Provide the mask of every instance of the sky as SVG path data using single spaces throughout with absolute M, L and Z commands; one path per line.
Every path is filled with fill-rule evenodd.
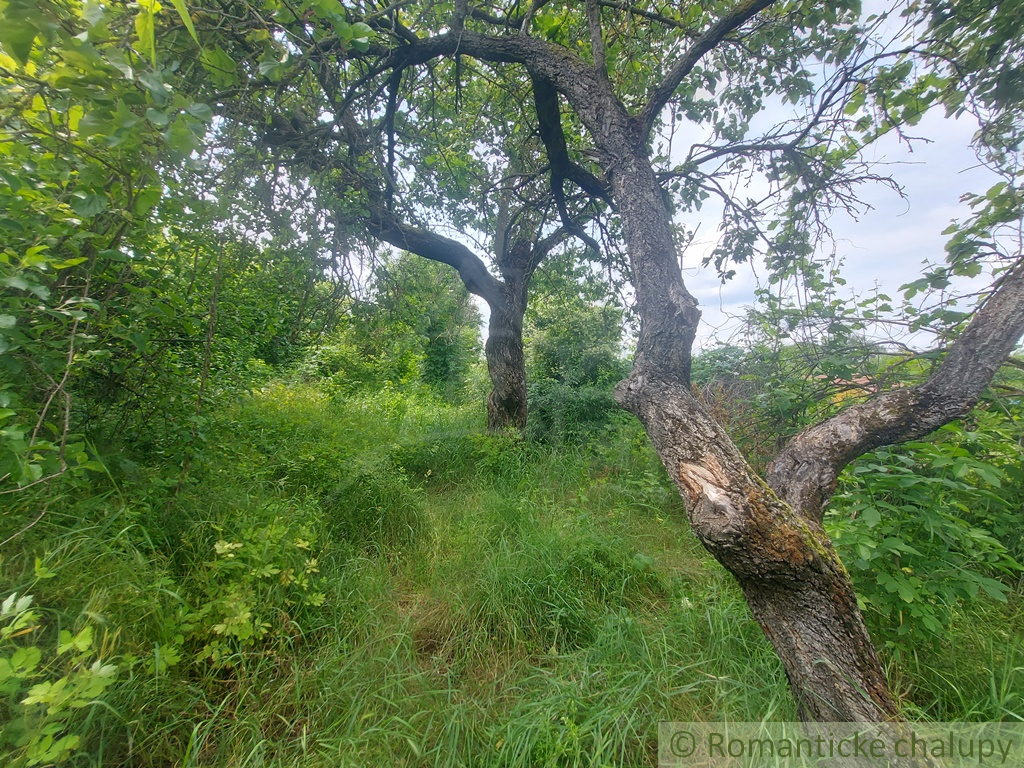
M 941 235 L 954 218 L 966 218 L 970 208 L 959 199 L 966 192 L 982 193 L 998 180 L 992 172 L 980 166 L 969 144 L 977 126 L 971 118 L 947 119 L 938 108 L 927 115 L 912 133 L 932 140 L 914 142 L 910 149 L 891 133 L 870 149 L 869 159 L 889 164 L 886 169 L 903 188 L 906 199 L 901 199 L 895 191 L 879 184 L 862 187 L 860 196 L 871 209 L 856 219 L 840 213 L 832 221 L 838 256 L 843 261 L 841 274 L 847 281 L 846 290 L 852 295 L 870 293 L 876 286 L 896 300 L 900 287 L 921 275 L 923 262 L 942 262 L 947 236 Z M 723 285 L 713 267 L 700 269 L 700 261 L 717 243 L 717 221 L 710 215 L 700 223 L 697 240 L 684 256 L 684 280 L 701 305 L 703 320 L 696 344 L 704 349 L 718 341 L 725 342 L 738 333 L 745 309 L 753 303 L 759 275 L 764 278 L 764 269 L 740 265 L 734 278 Z

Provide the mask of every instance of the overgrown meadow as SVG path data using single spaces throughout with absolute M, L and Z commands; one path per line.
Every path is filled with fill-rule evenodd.
M 407 367 L 396 373 L 394 348 L 375 356 L 344 333 L 275 370 L 264 365 L 230 366 L 233 386 L 207 391 L 212 404 L 197 433 L 165 430 L 154 415 L 139 416 L 85 448 L 95 466 L 4 497 L 0 641 L 2 748 L 8 765 L 254 766 L 385 765 L 607 766 L 655 764 L 658 720 L 790 720 L 796 715 L 781 666 L 728 575 L 703 551 L 688 530 L 684 509 L 639 425 L 613 405 L 608 374 L 565 376 L 545 365 L 545 352 L 580 334 L 601 312 L 575 308 L 576 323 L 533 321 L 531 359 L 535 416 L 528 440 L 484 434 L 480 365 L 458 368 L 460 386 L 422 377 L 428 350 L 409 345 Z M 1019 720 L 1024 714 L 1024 613 L 1018 583 L 1020 447 L 1013 411 L 981 408 L 974 423 L 947 427 L 933 441 L 874 453 L 848 471 L 829 520 L 909 718 Z M 703 375 L 710 407 L 740 409 L 778 406 L 735 393 L 759 377 L 736 367 Z M 597 348 L 586 370 L 611 372 L 616 359 Z M 473 352 L 470 346 L 434 354 L 451 362 Z
M 424 35 L 462 41 L 465 3 L 188 3 L 0 0 L 0 766 L 214 768 L 381 766 L 654 766 L 658 721 L 791 721 L 797 711 L 779 661 L 733 581 L 692 537 L 680 498 L 638 423 L 615 405 L 612 388 L 629 370 L 622 238 L 638 227 L 606 210 L 609 145 L 593 144 L 577 102 L 543 79 L 483 63 L 469 50 L 414 65 L 404 58 Z M 998 286 L 1020 258 L 1020 4 L 909 3 L 905 23 L 935 40 L 877 44 L 859 25 L 860 3 L 587 4 L 592 13 L 545 3 L 474 9 L 471 24 L 520 49 L 530 25 L 549 59 L 610 78 L 595 115 L 636 108 L 631 166 L 663 201 L 661 243 L 672 244 L 671 218 L 724 202 L 726 214 L 713 260 L 723 278 L 769 255 L 743 346 L 709 349 L 694 360 L 693 387 L 759 472 L 798 429 L 880 391 L 923 381 L 939 357 L 871 342 L 874 322 L 933 331 L 948 346 L 969 319 L 950 282 L 983 274 Z M 906 717 L 926 720 L 1024 720 L 1023 361 L 1012 358 L 971 415 L 918 442 L 868 453 L 846 469 L 825 516 Z M 877 176 L 859 157 L 879 137 L 915 127 L 932 104 L 979 117 L 978 159 L 1004 175 L 987 193 L 962 197 L 974 214 L 946 230 L 951 243 L 897 299 L 840 296 L 842 280 L 815 247 L 832 211 L 861 212 L 858 187 Z M 504 291 L 484 260 L 394 255 L 376 239 L 403 221 L 461 237 L 491 257 L 506 246 L 528 304 L 524 330 L 530 417 L 524 435 L 487 435 L 480 314 L 449 262 Z M 661 114 L 710 136 L 682 166 L 647 141 Z M 750 126 L 766 105 L 788 103 L 813 121 L 781 124 L 759 139 Z M 763 174 L 776 196 L 744 202 Z M 584 68 L 577 43 L 591 35 L 594 68 Z M 679 219 L 680 243 L 698 233 Z

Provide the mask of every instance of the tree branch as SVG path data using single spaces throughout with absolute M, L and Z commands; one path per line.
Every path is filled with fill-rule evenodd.
M 551 191 L 564 228 L 583 242 L 596 253 L 600 253 L 600 246 L 569 214 L 565 200 L 564 183 L 568 178 L 577 183 L 586 191 L 608 201 L 609 194 L 600 181 L 586 170 L 571 162 L 561 122 L 557 91 L 553 83 L 545 77 L 534 75 L 532 79 L 535 105 L 538 121 L 539 133 L 549 159 Z
M 689 27 L 684 23 L 680 21 L 658 13 L 643 9 L 625 2 L 619 2 L 615 0 L 596 0 L 599 6 L 618 10 L 650 20 L 668 27 L 684 31 L 686 33 L 690 32 Z
M 600 9 L 596 0 L 586 0 L 586 5 L 589 33 L 594 64 L 594 68 L 599 74 L 606 75 L 606 52 L 602 32 L 600 16 Z
M 462 281 L 470 292 L 484 299 L 492 307 L 504 301 L 500 282 L 490 274 L 484 262 L 464 245 L 443 236 L 401 223 L 393 213 L 374 206 L 368 218 L 368 227 L 371 235 L 396 247 L 430 260 L 449 265 L 457 270 Z
M 923 384 L 912 388 L 891 390 L 871 400 L 854 406 L 821 423 L 808 427 L 793 437 L 769 466 L 766 478 L 773 490 L 804 517 L 821 522 L 824 506 L 834 491 L 840 472 L 854 459 L 880 446 L 917 439 L 970 412 L 1024 332 L 1024 261 L 1003 275 L 993 292 L 949 350 L 944 361 Z
M 773 4 L 776 0 L 742 0 L 728 13 L 722 17 L 694 42 L 690 48 L 653 91 L 639 116 L 640 138 L 644 140 L 648 137 L 658 116 L 684 79 L 703 56 L 717 46 L 729 34 L 759 12 Z

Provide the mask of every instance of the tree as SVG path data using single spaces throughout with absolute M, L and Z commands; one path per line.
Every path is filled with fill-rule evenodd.
M 161 270 L 148 247 L 160 236 L 144 226 L 163 193 L 157 168 L 163 159 L 182 159 L 197 147 L 213 111 L 168 90 L 161 75 L 123 53 L 127 13 L 94 5 L 88 12 L 77 2 L 10 2 L 0 7 L 0 207 L 0 230 L 4 244 L 0 259 L 0 370 L 5 381 L 1 388 L 0 479 L 24 488 L 70 470 L 95 469 L 76 430 L 81 419 L 72 392 L 81 370 L 124 362 L 126 347 L 141 355 L 145 339 L 136 334 L 138 321 L 170 309 L 150 292 Z M 141 10 L 139 30 L 152 29 L 153 8 Z
M 479 354 L 479 314 L 462 283 L 448 270 L 433 262 L 405 255 L 396 260 L 378 265 L 374 271 L 372 289 L 374 294 L 371 301 L 357 305 L 353 310 L 354 330 L 357 344 L 370 354 L 397 344 L 413 349 L 420 380 L 440 395 L 457 401 L 463 393 L 471 365 Z
M 489 431 L 525 430 L 527 410 L 526 378 L 522 345 L 522 327 L 530 281 L 539 264 L 570 237 L 578 237 L 596 252 L 601 247 L 584 229 L 601 211 L 609 195 L 602 182 L 569 158 L 555 93 L 549 85 L 534 92 L 499 72 L 475 73 L 470 66 L 437 64 L 426 77 L 399 66 L 378 83 L 380 91 L 342 94 L 336 82 L 309 73 L 285 94 L 266 90 L 266 66 L 246 70 L 244 64 L 266 56 L 277 37 L 217 33 L 217 66 L 202 62 L 208 74 L 231 72 L 230 83 L 242 91 L 224 104 L 223 114 L 251 133 L 262 134 L 259 161 L 291 176 L 308 174 L 320 205 L 334 211 L 334 227 L 351 233 L 358 229 L 379 241 L 455 269 L 466 288 L 489 304 L 486 358 L 493 387 L 487 406 Z M 437 87 L 452 81 L 457 95 L 454 107 L 437 98 Z M 461 112 L 473 113 L 477 133 L 467 134 L 456 120 Z M 266 23 L 258 15 L 243 16 L 242 30 L 249 31 Z M 479 241 L 498 275 L 467 243 Z M 317 125 L 308 115 L 337 115 L 333 124 Z M 547 145 L 558 162 L 545 165 L 540 160 Z M 376 108 L 377 95 L 384 95 L 383 115 Z M 566 180 L 574 181 L 580 191 L 565 190 Z M 447 230 L 460 232 L 458 239 L 441 234 Z M 206 93 L 210 89 L 200 81 L 196 87 Z M 429 121 L 416 119 L 422 114 L 432 115 Z
M 1015 262 L 999 275 L 989 296 L 927 381 L 920 386 L 881 394 L 799 433 L 781 450 L 763 482 L 690 389 L 691 350 L 701 313 L 681 277 L 673 203 L 694 207 L 710 194 L 721 195 L 727 207 L 726 258 L 741 262 L 765 243 L 774 261 L 811 257 L 815 223 L 830 210 L 854 205 L 853 188 L 873 175 L 858 162 L 858 150 L 880 134 L 913 123 L 941 97 L 949 81 L 933 73 L 913 78 L 914 58 L 923 46 L 880 41 L 882 22 L 857 23 L 859 3 L 812 3 L 745 0 L 666 10 L 654 5 L 587 0 L 585 19 L 572 6 L 550 3 L 474 6 L 459 0 L 452 7 L 433 3 L 335 11 L 307 2 L 289 10 L 271 3 L 266 12 L 276 14 L 269 40 L 287 41 L 286 51 L 264 62 L 288 88 L 302 78 L 314 78 L 335 97 L 334 128 L 343 125 L 348 107 L 359 102 L 369 115 L 386 79 L 399 72 L 430 71 L 440 60 L 476 60 L 520 71 L 541 94 L 557 92 L 593 144 L 588 156 L 610 190 L 626 246 L 641 325 L 632 372 L 616 391 L 619 403 L 639 417 L 686 504 L 693 529 L 710 552 L 736 577 L 757 620 L 782 658 L 802 717 L 820 720 L 869 721 L 899 716 L 845 571 L 821 525 L 821 513 L 843 466 L 866 449 L 923 435 L 969 409 L 1024 330 L 1024 268 Z M 667 120 L 711 125 L 711 140 L 693 142 L 684 164 L 659 159 L 651 143 L 667 111 Z M 801 103 L 805 114 L 754 136 L 750 121 L 770 97 Z M 761 201 L 733 195 L 725 181 L 747 179 L 761 172 L 772 193 Z M 544 142 L 552 169 L 562 161 L 558 142 Z M 772 204 L 780 205 L 777 232 L 763 225 Z M 819 80 L 808 69 L 812 62 L 824 68 Z M 366 37 L 353 37 L 352 28 L 361 24 Z M 675 200 L 663 185 L 679 185 Z M 648 61 L 665 62 L 659 70 L 647 69 Z

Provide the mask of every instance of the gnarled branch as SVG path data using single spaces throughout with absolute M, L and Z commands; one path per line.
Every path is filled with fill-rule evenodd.
M 793 437 L 768 467 L 767 482 L 780 497 L 807 519 L 821 521 L 824 505 L 834 492 L 840 472 L 854 459 L 880 446 L 914 440 L 969 412 L 1024 332 L 1024 262 L 1020 262 L 1003 276 L 992 293 L 951 348 L 942 364 L 920 386 L 893 390 L 852 407 L 821 423 L 808 427 Z
M 392 213 L 380 207 L 373 207 L 368 218 L 368 224 L 371 235 L 396 247 L 430 260 L 446 264 L 456 269 L 463 283 L 470 292 L 481 297 L 491 306 L 504 300 L 500 282 L 490 274 L 482 260 L 463 244 L 440 235 L 405 224 Z

